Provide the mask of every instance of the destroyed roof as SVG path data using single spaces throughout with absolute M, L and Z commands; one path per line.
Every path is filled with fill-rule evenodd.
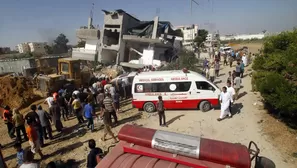
M 128 33 L 131 35 L 143 36 L 147 37 L 151 37 L 152 35 L 154 25 L 154 21 L 143 21 L 138 25 L 129 29 L 128 28 Z M 175 30 L 173 30 L 171 23 L 168 21 L 160 21 L 158 22 L 158 26 L 157 35 L 159 36 L 165 32 L 166 28 L 169 28 L 168 33 L 170 35 L 174 35 L 176 34 Z
M 121 9 L 118 9 L 114 11 L 101 10 L 106 14 L 111 14 L 115 12 L 115 13 L 119 13 L 120 14 L 125 13 L 132 18 L 133 18 L 138 21 L 140 21 L 140 20 L 130 14 L 125 11 Z

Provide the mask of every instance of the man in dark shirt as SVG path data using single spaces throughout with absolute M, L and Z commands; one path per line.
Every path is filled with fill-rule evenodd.
M 82 107 L 84 107 L 84 106 L 87 102 L 88 93 L 84 92 L 80 92 L 78 95 L 78 97 L 81 103 L 82 103 Z
M 103 153 L 102 149 L 98 148 L 96 148 L 96 144 L 94 139 L 90 139 L 92 140 L 89 140 L 88 145 L 89 143 L 89 147 L 91 150 L 89 154 L 88 153 L 87 162 L 87 168 L 95 168 L 96 166 L 99 162 L 102 157 Z
M 40 142 L 41 147 L 42 146 L 44 145 L 43 134 L 43 130 L 40 123 L 40 119 L 36 111 L 37 110 L 37 106 L 34 104 L 30 106 L 30 107 L 32 111 L 26 114 L 25 118 L 27 121 L 30 120 L 33 122 L 33 125 L 36 131 L 38 131 L 39 138 Z
M 14 125 L 12 119 L 13 115 L 9 106 L 5 106 L 4 109 L 3 113 L 3 117 L 4 121 L 7 126 L 8 133 L 11 138 L 14 138 L 15 136 L 14 134 L 15 130 Z
M 59 92 L 59 97 L 57 99 L 57 103 L 59 106 L 62 113 L 62 114 L 64 121 L 68 120 L 68 111 L 65 98 L 64 97 L 61 92 L 60 94 Z

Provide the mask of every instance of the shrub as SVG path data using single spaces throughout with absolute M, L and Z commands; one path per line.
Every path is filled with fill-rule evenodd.
M 297 117 L 297 28 L 292 31 L 288 32 L 284 32 L 278 35 L 269 37 L 265 39 L 261 55 L 256 57 L 253 64 L 253 69 L 256 71 L 253 75 L 253 84 L 257 90 L 261 93 L 266 103 L 267 103 L 271 106 L 280 114 L 291 117 Z

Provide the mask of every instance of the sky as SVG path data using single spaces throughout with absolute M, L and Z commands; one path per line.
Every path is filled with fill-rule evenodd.
M 86 26 L 92 5 L 94 3 L 93 25 L 97 25 L 101 28 L 103 25 L 103 14 L 102 9 L 109 10 L 122 9 L 141 20 L 153 20 L 154 16 L 159 15 L 161 20 L 170 21 L 173 26 L 196 24 L 201 28 L 204 28 L 212 32 L 219 29 L 220 34 L 258 33 L 264 30 L 271 32 L 278 32 L 291 29 L 297 25 L 297 0 L 196 0 L 199 4 L 199 6 L 193 3 L 192 16 L 190 10 L 190 0 L 49 0 L 0 0 L 0 46 L 4 46 L 13 47 L 22 42 L 52 42 L 60 33 L 64 33 L 70 41 L 70 44 L 76 44 L 75 30 L 82 26 Z

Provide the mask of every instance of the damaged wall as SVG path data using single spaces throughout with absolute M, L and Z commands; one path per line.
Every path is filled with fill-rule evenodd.
M 88 50 L 97 50 L 98 47 L 100 42 L 99 40 L 88 40 L 90 39 L 86 40 L 85 49 Z
M 104 64 L 115 64 L 116 62 L 117 55 L 117 51 L 111 50 L 102 49 L 101 54 L 101 62 Z
M 12 60 L 8 60 L 0 61 L 0 73 L 14 72 L 17 73 L 23 73 L 23 69 L 29 68 L 33 68 L 37 66 L 36 65 L 35 59 L 31 58 L 33 59 L 26 59 Z
M 105 12 L 104 18 L 104 22 L 103 33 L 101 43 L 102 41 L 101 51 L 99 57 L 102 62 L 115 62 L 118 64 L 123 61 L 128 60 L 128 56 L 126 48 L 126 43 L 122 39 L 123 34 L 127 34 L 128 29 L 135 26 L 139 24 L 140 21 L 122 10 L 118 10 L 110 12 L 111 11 L 106 11 L 102 10 Z

